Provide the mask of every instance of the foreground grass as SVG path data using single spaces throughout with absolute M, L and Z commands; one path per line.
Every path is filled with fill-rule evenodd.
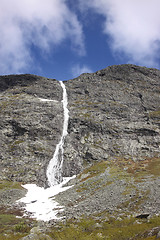
M 10 208 L 10 205 L 6 204 L 8 203 L 2 202 L 4 203 L 0 205 L 0 240 L 15 240 L 19 239 L 28 234 L 29 234 L 31 227 L 30 228 L 30 223 L 33 222 L 32 220 L 28 219 L 23 219 L 20 217 L 24 214 L 18 209 L 14 208 Z M 21 187 L 21 183 L 9 181 L 3 180 L 5 181 L 0 181 L 0 195 L 6 194 L 6 198 L 7 196 L 8 189 L 9 190 L 20 189 L 24 189 Z
M 99 239 L 108 240 L 155 240 L 160 238 L 157 238 L 157 234 L 160 230 L 160 217 L 156 216 L 150 219 L 138 219 L 131 216 L 131 211 L 137 210 L 139 206 L 144 199 L 140 198 L 140 202 L 135 203 L 135 199 L 131 199 L 128 201 L 124 202 L 123 206 L 119 206 L 124 210 L 122 216 L 118 213 L 114 212 L 114 214 L 110 215 L 106 212 L 100 213 L 90 217 L 84 217 L 77 220 L 71 219 L 63 223 L 59 223 L 54 227 L 48 228 L 46 233 L 54 240 L 101 240 Z M 154 179 L 160 176 L 160 158 L 145 159 L 144 161 L 139 162 L 135 162 L 130 159 L 128 160 L 120 158 L 116 158 L 115 161 L 106 161 L 98 162 L 91 166 L 85 169 L 83 173 L 78 176 L 79 180 L 79 185 L 77 185 L 77 192 L 80 193 L 86 192 L 91 194 L 106 186 L 118 179 L 123 179 L 128 183 L 132 180 L 130 184 L 128 184 L 123 194 L 125 195 L 130 194 L 134 187 L 135 191 L 135 198 L 139 197 L 139 189 L 136 189 L 136 182 L 141 182 L 145 181 L 145 178 L 149 176 Z M 7 208 L 2 206 L 0 209 L 0 240 L 17 240 L 29 234 L 31 228 L 37 225 L 33 220 L 17 218 L 16 216 L 22 216 L 17 210 L 10 212 Z M 9 189 L 21 189 L 20 183 L 5 181 L 0 181 L 0 191 L 5 191 Z M 104 174 L 107 169 L 108 173 L 106 181 L 104 184 Z M 147 197 L 149 193 L 142 194 Z M 130 204 L 132 208 L 128 208 Z
M 127 216 L 122 219 L 117 219 L 111 216 L 106 219 L 102 219 L 101 221 L 97 220 L 94 218 L 82 218 L 78 220 L 70 220 L 65 223 L 58 223 L 56 227 L 48 228 L 48 234 L 52 239 L 57 240 L 98 240 L 102 239 L 107 240 L 151 240 L 160 239 L 160 238 L 157 238 L 157 232 L 154 233 L 153 228 L 154 230 L 157 226 L 160 232 L 160 217 L 154 217 L 148 220 L 137 219 L 132 217 L 128 218 Z M 30 228 L 25 220 L 16 219 L 13 215 L 0 215 L 0 240 L 16 240 L 20 239 L 24 236 L 29 234 Z M 42 237 L 39 234 L 39 239 Z
M 21 183 L 17 182 L 8 181 L 6 180 L 2 180 L 4 181 L 0 181 L 0 190 L 3 191 L 7 190 L 8 189 L 23 189 L 21 185 Z
M 115 218 L 111 218 L 106 221 L 104 220 L 100 221 L 100 222 L 95 220 L 91 218 L 88 218 L 82 219 L 78 221 L 69 221 L 64 225 L 60 224 L 58 228 L 54 229 L 53 227 L 52 230 L 49 234 L 54 240 L 92 240 L 90 239 L 97 240 L 101 239 L 108 240 L 118 240 L 137 239 L 135 240 L 142 239 L 150 240 L 153 239 L 159 239 L 157 238 L 156 238 L 156 234 L 152 236 L 150 233 L 151 231 L 150 230 L 156 227 L 160 227 L 160 217 L 155 217 L 149 220 L 138 220 L 134 218 L 127 218 L 116 220 Z M 150 234 L 151 236 L 148 235 Z
M 98 239 L 113 240 L 138 240 L 142 239 L 149 240 L 160 239 L 160 238 L 157 238 L 157 234 L 160 230 L 160 217 L 154 217 L 150 219 L 139 219 L 131 217 L 130 218 L 130 214 L 137 211 L 142 202 L 146 200 L 150 192 L 149 191 L 143 192 L 137 188 L 136 183 L 144 182 L 149 176 L 151 179 L 155 179 L 160 176 L 160 158 L 157 157 L 145 159 L 143 161 L 139 161 L 135 162 L 131 159 L 117 158 L 112 161 L 106 161 L 98 162 L 92 165 L 87 168 L 78 176 L 79 180 L 79 184 L 76 191 L 82 194 L 86 192 L 88 193 L 98 191 L 101 186 L 102 188 L 104 184 L 103 179 L 103 174 L 108 168 L 108 176 L 106 180 L 105 186 L 113 182 L 118 179 L 123 180 L 127 182 L 126 188 L 123 194 L 128 196 L 135 188 L 135 196 L 128 201 L 124 202 L 123 206 L 119 206 L 125 211 L 122 212 L 126 213 L 127 212 L 129 216 L 127 218 L 127 214 L 120 219 L 118 211 L 114 216 L 109 216 L 105 213 L 100 214 L 101 220 L 96 220 L 96 218 L 85 218 L 75 221 L 67 221 L 65 225 L 59 225 L 59 227 L 55 229 L 53 228 L 50 234 L 51 237 L 56 240 L 89 240 L 93 239 L 100 240 Z M 141 197 L 142 198 L 138 198 L 140 193 Z
M 5 239 L 11 240 L 15 240 L 19 239 L 28 234 L 31 228 L 29 225 L 30 220 L 24 219 L 20 219 L 15 217 L 17 216 L 10 214 L 0 214 L 0 240 L 7 240 Z

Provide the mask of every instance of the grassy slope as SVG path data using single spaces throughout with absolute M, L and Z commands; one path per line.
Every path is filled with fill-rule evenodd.
M 151 240 L 156 239 L 157 232 L 160 231 L 160 216 L 155 216 L 149 219 L 138 219 L 129 215 L 129 211 L 124 216 L 118 217 L 118 213 L 110 214 L 106 211 L 88 217 L 84 216 L 77 220 L 73 219 L 66 221 L 66 223 L 58 223 L 56 227 L 48 228 L 48 234 L 55 240 L 72 240 L 102 239 L 113 240 L 140 239 Z M 89 188 L 96 191 L 99 186 L 99 181 L 95 182 L 95 178 L 98 177 L 108 168 L 110 173 L 107 184 L 111 184 L 114 178 L 126 179 L 129 182 L 132 178 L 132 184 L 128 185 L 123 194 L 129 194 L 133 186 L 133 181 L 134 183 L 145 181 L 145 177 L 151 176 L 153 178 L 159 177 L 160 173 L 160 158 L 146 159 L 145 161 L 137 163 L 131 160 L 127 160 L 118 158 L 111 162 L 103 161 L 95 164 L 85 169 L 78 177 L 80 182 L 77 187 L 77 191 L 82 193 Z M 14 240 L 19 239 L 26 235 L 28 235 L 31 228 L 30 225 L 37 225 L 32 220 L 15 218 L 17 215 L 21 215 L 21 212 L 8 210 L 6 206 L 1 206 L 0 211 L 0 240 L 10 239 Z M 134 204 L 134 199 L 131 199 L 130 202 L 125 202 L 121 208 L 131 211 L 139 208 L 139 205 L 146 199 L 142 199 Z M 20 184 L 11 182 L 4 181 L 0 183 L 0 191 L 5 191 L 8 189 L 20 189 Z M 133 205 L 129 203 L 133 201 Z M 138 197 L 138 190 L 137 195 Z
M 114 215 L 110 214 L 106 211 L 99 213 L 93 215 L 89 217 L 83 217 L 77 220 L 71 219 L 66 222 L 66 224 L 60 224 L 58 228 L 56 226 L 56 229 L 52 228 L 50 235 L 53 239 L 58 240 L 70 240 L 75 239 L 79 240 L 96 239 L 116 240 L 137 239 L 135 240 L 142 239 L 149 240 L 158 239 L 157 234 L 160 230 L 160 216 L 154 216 L 148 219 L 140 219 L 133 217 L 131 213 L 138 209 L 139 207 L 146 199 L 149 196 L 145 193 L 143 198 L 137 201 L 135 199 L 131 199 L 123 203 L 123 206 L 119 206 L 127 212 L 120 217 L 118 212 L 114 212 Z M 77 187 L 77 191 L 81 193 L 92 190 L 94 193 L 99 187 L 99 181 L 94 180 L 99 176 L 108 168 L 110 173 L 108 176 L 108 182 L 105 184 L 112 184 L 113 179 L 117 178 L 125 180 L 129 183 L 123 194 L 129 194 L 133 187 L 133 182 L 135 189 L 136 184 L 145 181 L 149 176 L 154 179 L 160 176 L 160 158 L 147 159 L 141 162 L 135 162 L 131 160 L 127 160 L 118 158 L 113 161 L 103 161 L 95 164 L 84 170 L 84 172 L 79 175 L 80 185 L 79 183 Z M 135 198 L 138 199 L 139 193 L 138 189 L 136 189 L 136 194 Z
M 10 205 L 4 203 L 4 204 L 0 206 L 0 240 L 15 240 L 19 239 L 28 234 L 31 228 L 30 225 L 32 221 L 29 219 L 21 219 L 22 213 L 20 210 L 16 209 L 10 208 Z M 20 184 L 21 183 L 16 182 L 6 181 L 0 181 L 0 194 L 4 194 L 9 190 L 20 189 L 22 188 Z M 18 215 L 18 219 L 17 217 Z

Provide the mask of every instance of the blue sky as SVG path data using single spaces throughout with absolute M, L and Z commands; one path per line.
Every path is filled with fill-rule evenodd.
M 160 5 L 160 0 L 62 0 L 0 0 L 0 30 L 1 34 L 0 43 L 0 75 L 9 74 L 26 73 L 30 73 L 60 80 L 65 80 L 73 78 L 84 72 L 94 72 L 111 65 L 118 64 L 131 63 L 143 66 L 154 67 L 160 69 L 160 17 L 159 13 Z

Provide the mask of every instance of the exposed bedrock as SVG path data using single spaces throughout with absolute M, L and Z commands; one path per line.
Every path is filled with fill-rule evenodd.
M 61 87 L 58 81 L 32 75 L 12 75 L 10 76 L 4 76 L 0 77 L 0 130 L 0 145 L 1 173 L 0 177 L 3 179 L 11 180 L 28 183 L 36 183 L 41 186 L 46 186 L 46 168 L 53 155 L 56 145 L 61 136 L 61 130 L 63 122 L 63 110 L 61 101 L 62 97 L 62 92 Z
M 114 159 L 115 157 L 129 159 L 138 161 L 160 156 L 160 71 L 155 69 L 150 69 L 133 65 L 121 65 L 119 66 L 112 66 L 94 73 L 88 74 L 83 74 L 76 79 L 70 80 L 65 83 L 68 94 L 70 116 L 68 134 L 65 144 L 64 171 L 64 175 L 68 175 L 79 172 L 87 163 L 91 163 L 95 161 L 108 160 Z
M 106 68 L 95 73 L 87 74 L 83 74 L 79 77 L 65 82 L 68 96 L 69 121 L 68 134 L 65 139 L 64 150 L 64 155 L 63 176 L 69 176 L 79 173 L 87 165 L 98 161 L 107 160 L 109 161 L 116 157 L 140 161 L 160 156 L 160 71 L 155 69 L 150 69 L 133 65 L 121 65 Z M 27 74 L 25 75 L 0 76 L 0 145 L 1 173 L 0 178 L 28 183 L 36 183 L 41 186 L 46 186 L 46 169 L 48 164 L 54 153 L 56 145 L 61 138 L 63 122 L 62 89 L 58 81 Z

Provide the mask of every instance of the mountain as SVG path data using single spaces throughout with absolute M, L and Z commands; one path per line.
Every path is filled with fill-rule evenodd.
M 79 218 L 83 215 L 88 216 L 94 215 L 99 219 L 112 217 L 121 218 L 128 216 L 151 216 L 160 213 L 159 201 L 160 197 L 160 92 L 160 71 L 156 69 L 150 69 L 128 64 L 124 65 L 112 66 L 94 73 L 83 74 L 77 78 L 64 82 L 68 97 L 69 122 L 68 127 L 68 134 L 65 139 L 64 150 L 63 177 L 77 175 L 76 179 L 72 180 L 69 184 L 75 184 L 70 189 L 57 195 L 56 199 L 60 204 L 65 206 L 65 210 L 58 215 L 69 218 Z M 0 178 L 2 187 L 0 191 L 0 205 L 14 207 L 15 200 L 24 195 L 25 190 L 15 186 L 14 183 L 35 183 L 40 186 L 47 187 L 46 169 L 50 160 L 61 137 L 63 122 L 63 106 L 62 102 L 63 92 L 59 82 L 55 80 L 28 74 L 0 76 L 0 144 L 1 174 Z
M 112 66 L 92 74 L 83 74 L 78 78 L 66 82 L 66 86 L 68 94 L 70 117 L 68 138 L 66 139 L 65 156 L 66 163 L 64 166 L 64 173 L 68 174 L 76 168 L 76 173 L 80 171 L 85 163 L 90 163 L 95 161 L 108 160 L 112 160 L 116 158 L 132 159 L 133 161 L 142 160 L 147 158 L 158 157 L 160 149 L 159 147 L 160 139 L 159 121 L 160 117 L 159 107 L 160 101 L 160 73 L 158 70 L 139 67 L 132 65 L 122 65 L 120 66 Z M 72 166 L 67 170 L 68 164 Z

